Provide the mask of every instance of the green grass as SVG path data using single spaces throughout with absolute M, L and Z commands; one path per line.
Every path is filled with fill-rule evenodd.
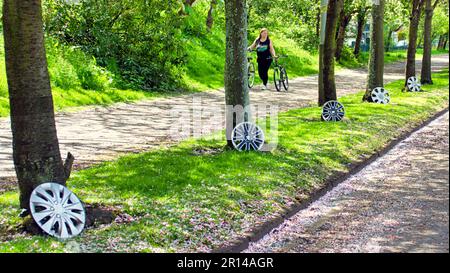
M 292 110 L 279 115 L 279 141 L 277 149 L 269 153 L 241 153 L 223 149 L 224 142 L 213 138 L 185 141 L 174 147 L 155 150 L 147 153 L 124 156 L 115 161 L 107 162 L 95 167 L 74 173 L 67 185 L 85 202 L 117 206 L 139 220 L 128 224 L 115 224 L 85 231 L 81 236 L 75 239 L 83 251 L 156 252 L 194 251 L 206 251 L 247 231 L 251 227 L 272 218 L 302 194 L 307 194 L 323 186 L 326 179 L 336 172 L 345 172 L 349 163 L 364 160 L 404 132 L 416 126 L 438 111 L 448 106 L 448 70 L 434 75 L 435 85 L 425 87 L 426 92 L 416 93 L 401 93 L 403 81 L 396 81 L 386 86 L 392 97 L 391 105 L 380 105 L 361 102 L 362 93 L 340 98 L 346 107 L 347 117 L 341 123 L 327 123 L 320 121 L 320 107 L 311 107 Z M 24 234 L 7 236 L 9 230 L 13 230 L 19 225 L 18 194 L 14 192 L 7 192 L 0 195 L 0 252 L 64 252 L 66 243 L 47 237 L 31 236 Z M 216 154 L 197 155 L 193 152 L 197 148 L 219 150 Z

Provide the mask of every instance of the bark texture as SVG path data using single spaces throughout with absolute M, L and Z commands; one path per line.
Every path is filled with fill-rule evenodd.
M 433 84 L 432 78 L 431 67 L 432 40 L 432 28 L 433 12 L 439 1 L 435 0 L 433 5 L 431 0 L 426 0 L 425 7 L 424 32 L 424 41 L 423 54 L 421 74 L 421 84 Z
M 363 6 L 358 10 L 357 21 L 357 34 L 355 43 L 354 54 L 356 56 L 358 56 L 360 52 L 361 45 L 364 29 L 365 23 L 366 25 L 367 7 Z
M 345 34 L 348 26 L 352 18 L 353 13 L 346 13 L 345 14 L 344 9 L 342 9 L 339 21 L 339 28 L 337 33 L 336 44 L 336 51 L 335 55 L 336 61 L 340 61 L 342 51 L 344 46 L 345 38 Z
M 210 8 L 209 8 L 207 17 L 206 24 L 208 31 L 211 31 L 212 28 L 214 23 L 214 12 L 217 5 L 217 0 L 211 0 L 210 4 Z
M 225 83 L 225 96 L 227 108 L 226 111 L 226 132 L 228 145 L 232 147 L 231 138 L 231 133 L 236 124 L 250 119 L 248 107 L 250 103 L 249 98 L 247 71 L 247 54 L 246 50 L 248 46 L 247 37 L 247 19 L 246 0 L 225 0 L 226 31 L 226 52 L 225 75 L 224 81 Z
M 406 91 L 407 88 L 407 79 L 413 76 L 416 76 L 415 67 L 415 58 L 417 47 L 418 30 L 420 18 L 425 0 L 412 0 L 412 7 L 410 19 L 409 38 L 408 50 L 407 55 L 407 60 L 405 72 L 405 82 L 404 87 Z
M 363 100 L 371 102 L 371 93 L 374 88 L 384 86 L 384 81 L 383 77 L 384 73 L 384 39 L 383 28 L 384 10 L 385 0 L 379 0 L 377 4 L 373 4 L 372 9 L 371 39 L 370 42 L 370 54 L 368 70 L 368 82 L 365 94 Z
M 64 185 L 70 174 L 70 169 L 74 158 L 69 154 L 64 166 L 60 153 L 55 123 L 54 108 L 48 72 L 44 40 L 41 5 L 41 0 L 3 0 L 3 19 L 6 68 L 9 92 L 11 125 L 13 137 L 13 158 L 20 191 L 20 206 L 25 209 L 29 208 L 29 198 L 33 189 L 40 184 L 47 182 L 56 182 Z
M 343 6 L 343 0 L 330 0 L 328 3 L 326 21 L 324 43 L 320 51 L 321 73 L 319 76 L 319 105 L 322 106 L 328 101 L 337 99 L 335 79 L 335 65 L 336 39 L 337 24 L 339 15 Z
M 440 34 L 438 46 L 438 50 L 442 50 L 446 49 L 448 40 L 448 32 L 447 34 L 441 35 Z

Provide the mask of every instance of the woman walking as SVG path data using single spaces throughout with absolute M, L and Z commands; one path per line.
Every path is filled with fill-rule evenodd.
M 269 77 L 268 74 L 269 69 L 272 63 L 273 58 L 276 58 L 276 54 L 274 49 L 273 44 L 269 37 L 268 29 L 264 28 L 260 30 L 260 35 L 248 49 L 249 50 L 255 50 L 256 48 L 258 59 L 257 57 L 258 66 L 258 70 L 259 76 L 263 83 L 263 90 L 268 89 L 267 85 Z

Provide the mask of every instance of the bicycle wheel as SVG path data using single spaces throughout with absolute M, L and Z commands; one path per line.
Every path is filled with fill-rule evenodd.
M 280 69 L 277 67 L 275 67 L 274 70 L 274 83 L 277 91 L 280 92 L 281 90 L 281 85 L 282 85 L 280 76 L 281 72 L 280 74 Z
M 288 92 L 289 86 L 289 79 L 286 71 L 285 68 L 281 68 L 281 79 L 283 86 L 286 92 L 287 90 Z
M 254 86 L 255 78 L 255 67 L 254 63 L 249 63 L 248 66 L 248 86 L 250 89 Z

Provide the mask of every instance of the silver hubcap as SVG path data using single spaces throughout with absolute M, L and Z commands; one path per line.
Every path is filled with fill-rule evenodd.
M 322 112 L 322 116 L 325 121 L 340 121 L 344 118 L 345 114 L 345 110 L 343 104 L 339 102 L 335 101 L 328 101 L 323 107 Z
M 232 134 L 232 141 L 233 145 L 237 150 L 242 151 L 247 151 L 254 150 L 256 151 L 261 149 L 264 143 L 264 134 L 262 130 L 257 126 L 248 122 L 244 122 L 239 124 L 233 129 Z
M 30 208 L 32 217 L 41 229 L 48 234 L 58 238 L 65 239 L 79 235 L 85 227 L 85 211 L 81 202 L 78 197 L 65 187 L 56 183 L 44 183 L 35 188 L 30 197 Z
M 417 92 L 421 91 L 421 85 L 419 81 L 416 77 L 410 77 L 407 81 L 407 86 L 409 91 L 413 92 Z
M 378 87 L 371 91 L 371 97 L 373 102 L 381 104 L 388 104 L 390 101 L 390 96 L 388 92 L 383 88 L 382 87 Z

